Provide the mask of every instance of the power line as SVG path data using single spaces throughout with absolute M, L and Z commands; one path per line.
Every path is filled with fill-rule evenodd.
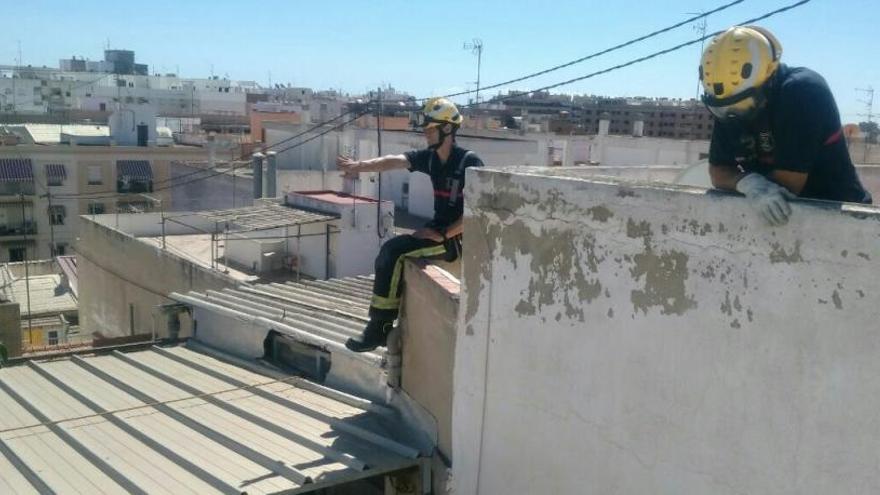
M 724 32 L 724 30 L 720 30 L 704 36 L 676 45 L 672 47 L 649 54 L 611 67 L 557 83 L 548 85 L 532 90 L 515 93 L 504 97 L 495 98 L 491 101 L 504 101 L 525 95 L 548 90 L 574 83 L 634 65 L 681 49 L 704 41 L 714 37 Z M 738 25 L 748 25 L 796 8 L 808 3 L 813 0 L 802 0 L 762 15 L 739 23 Z M 461 105 L 462 109 L 474 106 L 474 104 Z
M 746 0 L 736 0 L 718 7 L 712 10 L 695 16 L 683 21 L 630 40 L 600 51 L 585 56 L 574 60 L 523 76 L 480 88 L 478 86 L 476 92 L 493 89 L 529 79 L 571 66 L 632 45 L 670 31 L 700 19 L 704 19 L 710 15 L 727 9 L 741 3 Z M 448 98 L 474 93 L 475 91 L 465 91 L 442 96 Z
M 724 32 L 723 29 L 657 52 L 578 77 L 545 86 L 532 90 L 514 93 L 506 96 L 493 99 L 493 101 L 505 101 L 518 97 L 567 85 L 621 69 L 661 56 L 704 41 Z M 357 113 L 354 117 L 300 142 L 276 151 L 283 152 L 303 145 L 335 130 L 359 118 L 370 111 L 365 110 Z M 802 0 L 756 17 L 743 21 L 740 25 L 751 24 L 788 11 L 808 3 L 813 0 Z M 213 177 L 226 172 L 220 171 L 207 176 L 180 183 L 171 184 L 165 187 L 157 189 L 154 192 L 188 184 Z M 89 197 L 93 199 L 108 199 L 124 195 L 111 192 L 109 196 L 73 195 L 64 196 L 65 198 L 76 197 Z M 471 104 L 461 105 L 460 108 L 466 108 L 476 106 L 476 102 Z M 320 125 L 296 136 L 300 136 L 319 127 Z M 683 22 L 691 22 L 694 18 Z M 349 111 L 342 115 L 353 113 Z M 237 167 L 237 166 L 232 168 L 232 173 Z M 738 0 L 735 4 L 745 0 Z M 719 11 L 716 9 L 708 13 Z
M 277 146 L 293 140 L 326 125 L 336 121 L 347 115 L 356 112 L 350 109 L 331 119 L 319 123 L 299 133 L 284 139 L 271 145 L 261 147 L 260 151 L 263 152 L 269 151 L 273 148 Z M 196 171 L 172 178 L 165 179 L 161 181 L 157 181 L 158 184 L 169 182 L 215 169 L 216 170 L 218 166 Z M 244 159 L 247 154 L 242 154 L 233 161 Z M 372 103 L 372 100 L 366 103 L 367 104 Z

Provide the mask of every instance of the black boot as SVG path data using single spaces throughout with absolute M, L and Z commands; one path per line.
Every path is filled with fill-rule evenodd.
M 361 336 L 357 339 L 353 338 L 348 339 L 345 344 L 347 348 L 355 352 L 366 352 L 374 350 L 379 346 L 385 346 L 387 342 L 387 337 L 393 327 L 393 321 L 377 320 L 369 321 Z

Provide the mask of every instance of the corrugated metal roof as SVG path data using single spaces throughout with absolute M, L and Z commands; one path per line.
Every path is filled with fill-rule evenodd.
M 137 351 L 36 362 L 0 369 L 0 493 L 203 493 L 266 493 L 328 486 L 419 465 L 416 450 L 391 440 L 381 427 L 379 407 L 291 376 L 274 381 L 245 368 L 181 346 Z
M 194 214 L 218 223 L 227 222 L 236 226 L 236 231 L 252 231 L 268 229 L 334 220 L 339 217 L 335 215 L 320 213 L 289 206 L 269 203 L 257 206 L 232 209 L 195 212 Z
M 316 336 L 342 346 L 348 338 L 360 335 L 368 318 L 368 312 L 372 289 L 373 276 L 362 276 L 321 281 L 309 281 L 246 285 L 235 288 L 228 288 L 220 291 L 190 292 L 184 296 L 173 294 L 172 298 L 194 305 L 217 305 L 253 316 L 264 317 L 310 335 Z M 379 353 L 363 353 L 372 357 L 374 361 L 380 362 L 384 357 Z

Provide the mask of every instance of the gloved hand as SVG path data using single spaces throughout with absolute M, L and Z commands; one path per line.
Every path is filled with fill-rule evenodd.
M 749 173 L 740 179 L 736 185 L 736 190 L 745 195 L 751 204 L 770 225 L 778 226 L 786 224 L 791 214 L 791 207 L 788 203 L 789 199 L 798 197 L 784 187 L 771 181 L 759 173 Z

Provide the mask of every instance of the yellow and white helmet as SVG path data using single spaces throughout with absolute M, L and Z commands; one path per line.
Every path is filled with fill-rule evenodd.
M 720 119 L 750 119 L 763 105 L 766 97 L 762 88 L 772 78 L 779 66 L 782 53 L 782 46 L 773 34 L 763 28 L 756 26 L 734 26 L 715 37 L 705 49 L 702 55 L 699 74 L 704 91 L 702 100 L 711 113 Z
M 423 128 L 435 127 L 447 124 L 451 124 L 458 128 L 464 120 L 456 105 L 446 98 L 437 97 L 428 99 L 416 117 L 416 126 Z

